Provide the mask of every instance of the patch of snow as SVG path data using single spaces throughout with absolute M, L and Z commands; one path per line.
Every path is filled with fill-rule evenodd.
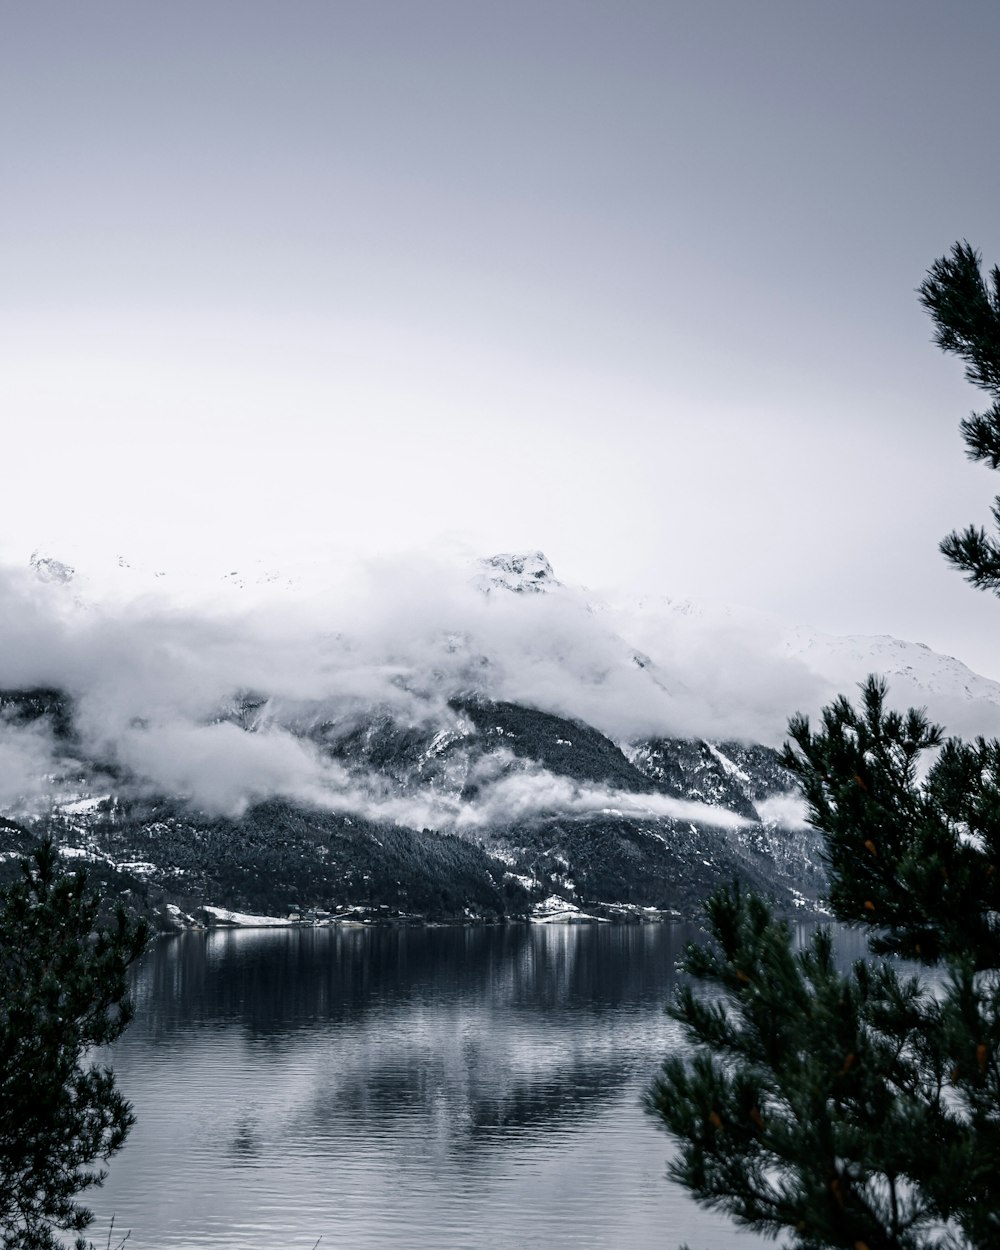
M 721 765 L 726 774 L 747 783 L 751 782 L 749 775 L 731 760 L 721 751 L 711 743 L 706 743 L 710 752 L 717 760 Z
M 584 912 L 574 904 L 554 894 L 543 900 L 532 908 L 530 919 L 532 923 L 548 923 L 607 922 L 605 918 L 597 917 Z
M 532 915 L 537 917 L 566 912 L 578 912 L 579 908 L 573 903 L 554 894 L 551 894 L 541 901 L 535 904 L 532 909 Z
M 615 902 L 601 902 L 600 906 L 607 910 L 620 915 L 630 915 L 645 923 L 665 920 L 669 921 L 681 919 L 682 913 L 674 909 L 664 909 L 651 906 L 643 906 L 635 904 Z
M 198 909 L 214 917 L 219 923 L 242 927 L 286 927 L 290 922 L 284 918 L 257 915 L 237 912 L 222 908 L 209 905 L 205 905 Z
M 455 741 L 459 740 L 460 735 L 450 730 L 445 729 L 436 733 L 421 760 L 428 760 L 435 757 L 443 752 Z
M 94 797 L 82 798 L 55 804 L 55 811 L 65 815 L 79 815 L 93 812 L 111 796 L 103 795 Z
M 797 909 L 804 909 L 825 915 L 832 915 L 832 912 L 818 901 L 808 899 L 799 891 L 793 888 L 789 890 L 793 906 Z

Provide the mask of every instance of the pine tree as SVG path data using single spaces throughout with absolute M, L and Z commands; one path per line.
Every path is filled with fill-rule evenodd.
M 700 1203 L 727 1212 L 738 1225 L 772 1236 L 786 1234 L 795 1250 L 997 1250 L 1000 1236 L 1000 741 L 951 741 L 919 711 L 888 711 L 885 683 L 872 676 L 863 686 L 858 706 L 841 697 L 825 710 L 816 731 L 802 715 L 792 718 L 784 761 L 800 778 L 811 822 L 824 836 L 830 875 L 830 906 L 838 920 L 867 929 L 872 957 L 839 972 L 829 931 L 819 930 L 804 950 L 795 951 L 790 930 L 763 901 L 733 886 L 713 894 L 706 904 L 709 945 L 688 947 L 683 966 L 690 978 L 668 1009 L 692 1047 L 690 1058 L 670 1057 L 647 1099 L 680 1147 L 669 1171 Z M 964 242 L 932 266 L 919 294 L 935 323 L 937 344 L 965 360 L 967 378 L 990 394 L 993 406 L 961 423 L 970 457 L 1000 469 L 1000 269 L 983 279 L 978 255 Z M 941 551 L 976 585 L 1000 592 L 1000 541 L 971 526 L 944 539 Z M 899 957 L 925 967 L 920 976 L 902 971 Z M 1000 527 L 1000 497 L 992 510 Z
M 74 1198 L 81 1191 L 101 1184 L 106 1174 L 99 1165 L 122 1147 L 135 1118 L 117 1087 L 110 1068 L 88 1062 L 88 1050 L 114 1041 L 128 1025 L 133 1009 L 127 993 L 126 969 L 144 948 L 148 933 L 146 923 L 130 921 L 120 907 L 113 925 L 100 923 L 101 897 L 88 889 L 85 872 L 64 873 L 52 843 L 43 843 L 21 865 L 21 878 L 0 891 L 0 1237 L 6 1250 L 50 1250 L 61 1245 L 58 1229 L 81 1234 L 91 1222 L 91 1212 Z M 74 1244 L 80 1249 L 86 1244 L 81 1235 Z

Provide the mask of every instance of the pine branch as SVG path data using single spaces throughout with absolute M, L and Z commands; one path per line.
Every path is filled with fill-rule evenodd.
M 975 462 L 987 462 L 993 470 L 1000 468 L 1000 400 L 996 400 L 989 409 L 981 413 L 972 413 L 960 422 L 960 431 L 966 444 L 968 458 Z
M 982 277 L 980 255 L 967 242 L 954 244 L 950 255 L 934 262 L 925 280 L 918 289 L 920 301 L 931 315 L 935 325 L 935 341 L 942 350 L 957 355 L 966 362 L 965 377 L 976 386 L 993 391 L 1000 389 L 1000 271 L 995 267 L 991 274 L 992 291 Z
M 940 542 L 939 549 L 946 559 L 964 574 L 967 580 L 978 589 L 1000 591 L 1000 544 L 988 536 L 982 527 L 969 526 L 964 531 L 952 533 Z

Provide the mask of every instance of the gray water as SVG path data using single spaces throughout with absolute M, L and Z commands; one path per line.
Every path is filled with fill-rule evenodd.
M 103 1247 L 112 1213 L 117 1234 L 132 1229 L 127 1250 L 293 1250 L 388 1247 L 421 1249 L 669 1250 L 685 1240 L 696 1250 L 755 1250 L 766 1243 L 699 1209 L 664 1176 L 671 1142 L 640 1102 L 665 1053 L 679 1044 L 677 1029 L 662 1013 L 675 979 L 674 964 L 692 931 L 684 926 L 593 926 L 383 929 L 353 928 L 214 931 L 162 940 L 145 956 L 135 980 L 136 1020 L 109 1056 L 139 1119 L 103 1190 L 94 1193 L 92 1239 Z

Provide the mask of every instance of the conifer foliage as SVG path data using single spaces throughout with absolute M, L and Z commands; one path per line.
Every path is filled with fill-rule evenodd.
M 950 255 L 935 261 L 919 291 L 920 299 L 936 324 L 935 342 L 944 350 L 957 355 L 966 362 L 966 379 L 989 394 L 993 402 L 988 409 L 965 418 L 960 425 L 969 458 L 1000 470 L 1000 267 L 994 266 L 987 281 L 982 274 L 979 254 L 966 243 L 955 244 Z M 942 553 L 977 587 L 1000 591 L 1000 543 L 982 527 L 971 525 L 964 530 L 954 532 L 941 542 Z M 995 526 L 1000 530 L 1000 496 L 996 498 L 992 509 Z
M 126 971 L 148 940 L 146 923 L 130 921 L 120 908 L 112 925 L 100 923 L 100 896 L 88 889 L 84 872 L 64 873 L 52 843 L 43 843 L 21 865 L 21 878 L 0 891 L 0 1237 L 6 1250 L 47 1250 L 60 1245 L 58 1230 L 82 1234 L 92 1215 L 74 1196 L 105 1179 L 100 1164 L 121 1148 L 135 1119 L 109 1068 L 87 1062 L 88 1049 L 115 1041 L 129 1022 L 133 1010 L 127 994 Z M 86 1246 L 79 1235 L 74 1245 Z
M 790 929 L 763 901 L 734 886 L 715 893 L 706 904 L 709 944 L 689 947 L 683 965 L 690 978 L 668 1009 L 691 1046 L 686 1057 L 669 1057 L 647 1100 L 679 1145 L 670 1173 L 703 1204 L 726 1212 L 738 1225 L 787 1240 L 797 1250 L 995 1250 L 1000 1244 L 1000 741 L 948 741 L 921 711 L 888 711 L 885 683 L 872 676 L 863 686 L 857 706 L 842 697 L 825 710 L 815 730 L 803 716 L 792 718 L 784 761 L 800 778 L 811 821 L 824 835 L 830 874 L 830 906 L 838 920 L 866 928 L 872 957 L 840 971 L 828 931 L 819 931 L 805 948 L 796 951 Z M 919 295 L 935 321 L 937 344 L 965 359 L 968 378 L 993 396 L 993 407 L 961 424 L 970 456 L 1000 469 L 1000 270 L 983 281 L 978 255 L 965 243 L 933 265 Z M 1000 542 L 972 527 L 943 541 L 942 551 L 976 585 L 1000 591 Z

